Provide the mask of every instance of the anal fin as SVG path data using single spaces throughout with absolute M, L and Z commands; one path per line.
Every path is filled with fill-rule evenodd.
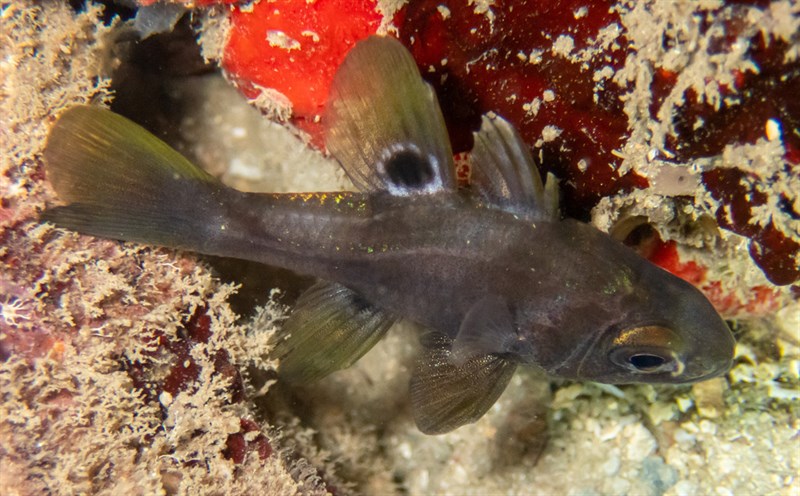
M 427 434 L 439 434 L 448 432 L 461 426 L 476 421 L 488 411 L 506 388 L 517 366 L 516 362 L 501 355 L 491 354 L 470 357 L 458 365 L 451 355 L 451 339 L 439 333 L 431 333 L 424 338 L 422 354 L 419 358 L 410 385 L 411 399 L 414 418 L 419 430 Z
M 339 284 L 321 281 L 309 288 L 299 299 L 294 310 L 275 339 L 271 355 L 280 360 L 278 373 L 283 379 L 296 383 L 308 383 L 322 378 L 335 371 L 349 367 L 374 346 L 384 335 L 395 320 L 393 316 L 367 302 L 357 293 Z

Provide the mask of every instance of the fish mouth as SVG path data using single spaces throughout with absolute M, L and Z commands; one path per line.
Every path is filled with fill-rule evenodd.
M 687 383 L 694 383 L 725 375 L 732 367 L 734 362 L 736 342 L 729 330 L 725 340 L 720 339 L 718 343 L 707 345 L 707 351 L 704 357 L 695 357 L 687 363 L 685 377 Z
M 726 374 L 731 368 L 733 364 L 733 359 L 731 358 L 724 364 L 718 364 L 715 366 L 705 369 L 701 375 L 695 376 L 686 380 L 685 383 L 695 383 L 722 376 Z

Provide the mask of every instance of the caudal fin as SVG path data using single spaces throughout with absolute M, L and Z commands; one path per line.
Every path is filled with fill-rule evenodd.
M 66 111 L 52 128 L 44 153 L 47 175 L 60 197 L 67 205 L 46 209 L 41 218 L 62 227 L 97 236 L 176 247 L 201 248 L 204 228 L 221 209 L 219 199 L 227 190 L 218 181 L 143 128 L 121 116 L 100 107 L 76 106 Z

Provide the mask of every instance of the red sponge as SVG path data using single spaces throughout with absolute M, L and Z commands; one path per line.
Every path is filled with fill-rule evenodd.
M 338 66 L 356 42 L 376 32 L 382 19 L 373 0 L 318 0 L 314 2 L 303 0 L 278 0 L 269 2 L 263 1 L 245 9 L 236 7 L 231 14 L 232 27 L 231 34 L 225 49 L 222 66 L 246 96 L 253 98 L 259 94 L 258 86 L 273 88 L 286 96 L 293 105 L 293 117 L 298 120 L 313 120 L 322 113 L 329 87 Z

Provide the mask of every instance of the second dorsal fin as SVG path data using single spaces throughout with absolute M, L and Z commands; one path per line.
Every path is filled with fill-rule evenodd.
M 501 117 L 483 115 L 481 129 L 474 134 L 475 144 L 471 154 L 472 172 L 472 185 L 479 197 L 487 203 L 531 220 L 549 220 L 558 218 L 558 190 L 556 177 L 548 173 L 546 184 L 543 185 L 529 150 L 513 126 Z
M 341 165 L 357 188 L 363 191 L 384 191 L 401 196 L 434 193 L 445 190 L 456 190 L 456 183 L 452 153 L 443 117 L 434 93 L 422 79 L 412 57 L 399 41 L 386 37 L 372 36 L 357 44 L 348 54 L 334 78 L 325 114 L 326 146 Z

